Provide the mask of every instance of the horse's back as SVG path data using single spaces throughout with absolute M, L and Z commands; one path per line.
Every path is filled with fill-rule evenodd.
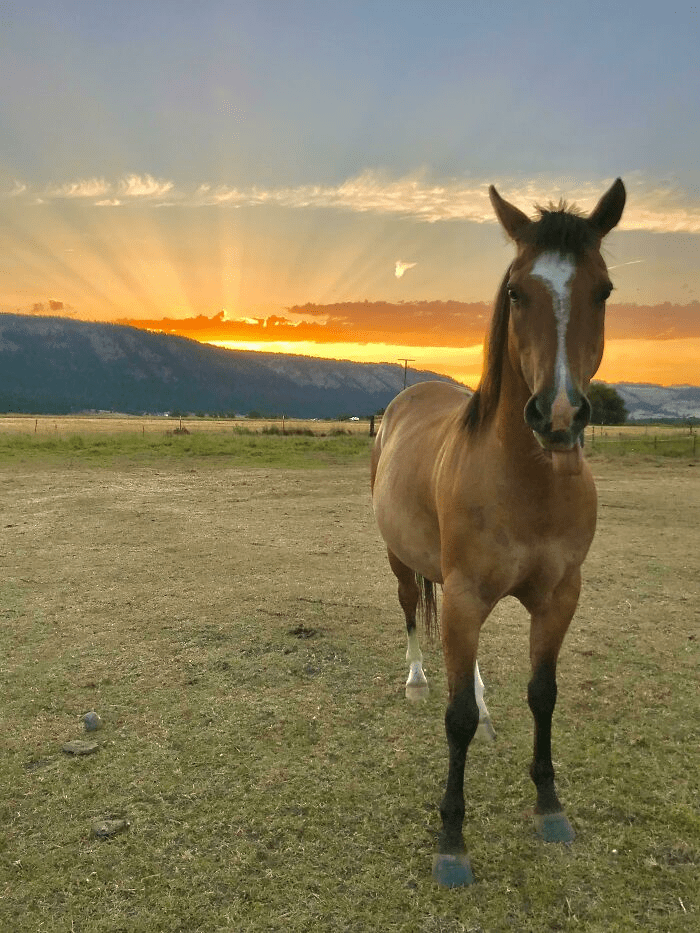
M 445 428 L 455 417 L 463 412 L 473 392 L 464 387 L 444 382 L 432 381 L 418 383 L 406 389 L 393 399 L 384 414 L 377 438 L 377 445 L 381 451 L 393 433 L 398 430 L 407 435 L 422 435 L 425 440 L 430 435 L 443 432 Z
M 436 501 L 436 479 L 442 454 L 448 439 L 461 424 L 464 411 L 472 393 L 463 387 L 437 381 L 417 384 L 405 390 L 392 401 L 385 412 L 375 443 L 372 462 L 373 505 L 379 528 L 389 548 L 403 562 L 428 578 L 440 582 L 440 540 Z

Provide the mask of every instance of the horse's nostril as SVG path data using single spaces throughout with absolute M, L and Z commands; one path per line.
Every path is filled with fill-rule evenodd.
M 584 427 L 589 424 L 592 416 L 592 406 L 585 394 L 582 398 L 583 399 L 574 419 L 576 424 Z
M 541 410 L 538 396 L 533 395 L 529 400 L 525 407 L 524 411 L 525 421 L 532 429 L 542 434 L 549 422 L 547 415 Z

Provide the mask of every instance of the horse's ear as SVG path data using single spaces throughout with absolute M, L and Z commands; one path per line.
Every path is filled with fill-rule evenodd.
M 499 221 L 506 232 L 516 243 L 521 237 L 524 230 L 531 222 L 530 218 L 524 213 L 501 197 L 494 186 L 492 184 L 489 188 L 489 194 L 490 200 Z
M 621 179 L 617 178 L 611 187 L 602 197 L 588 219 L 589 224 L 594 227 L 596 231 L 602 239 L 618 224 L 624 208 L 626 197 L 626 190 Z

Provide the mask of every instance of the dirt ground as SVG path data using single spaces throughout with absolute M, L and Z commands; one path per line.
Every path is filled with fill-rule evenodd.
M 2 538 L 0 544 L 5 586 L 12 584 L 30 609 L 66 640 L 87 624 L 97 637 L 104 628 L 116 635 L 126 626 L 155 624 L 154 607 L 158 617 L 194 612 L 202 621 L 227 618 L 234 624 L 242 606 L 260 607 L 263 614 L 275 605 L 293 618 L 308 618 L 304 604 L 332 600 L 380 608 L 396 621 L 397 653 L 403 640 L 392 580 L 372 515 L 365 467 L 353 466 L 321 470 L 190 468 L 185 465 L 140 469 L 81 468 L 77 461 L 71 466 L 14 467 L 0 472 Z M 697 530 L 700 525 L 700 468 L 690 462 L 656 463 L 594 462 L 599 496 L 598 532 L 586 565 L 579 615 L 608 613 L 611 633 L 632 624 L 636 635 L 662 651 L 665 639 L 685 638 L 698 631 L 698 584 L 700 565 Z
M 259 772 L 250 786 L 251 801 L 261 786 L 283 798 L 305 756 L 324 748 L 321 774 L 334 772 L 339 722 L 354 738 L 357 768 L 340 791 L 359 814 L 371 796 L 370 747 L 357 731 L 375 709 L 403 715 L 402 687 L 406 674 L 403 622 L 382 543 L 374 525 L 364 464 L 304 470 L 230 469 L 215 463 L 83 468 L 77 460 L 0 468 L 0 613 L 0 667 L 4 692 L 1 739 L 6 755 L 6 787 L 1 812 L 7 830 L 0 867 L 0 893 L 19 919 L 34 909 L 34 920 L 14 929 L 43 929 L 69 878 L 88 875 L 88 861 L 103 858 L 86 839 L 85 819 L 126 812 L 154 847 L 149 859 L 176 859 L 158 837 L 169 817 L 149 815 L 183 767 L 194 724 L 198 737 L 226 716 L 226 734 L 216 732 L 196 754 L 213 762 L 207 780 L 230 781 L 232 748 L 244 759 L 258 739 Z M 598 532 L 585 569 L 583 595 L 561 659 L 559 723 L 572 773 L 591 773 L 590 757 L 577 747 L 577 731 L 595 719 L 600 735 L 625 734 L 624 747 L 634 756 L 657 741 L 649 730 L 668 730 L 649 774 L 672 775 L 672 789 L 653 808 L 688 808 L 692 799 L 698 736 L 697 682 L 700 558 L 700 467 L 688 462 L 595 461 L 600 503 Z M 510 599 L 499 606 L 482 632 L 482 667 L 490 710 L 508 758 L 517 731 L 519 757 L 530 740 L 529 713 L 521 697 L 527 674 L 527 621 L 521 607 Z M 434 820 L 444 765 L 442 719 L 444 684 L 439 646 L 425 646 L 426 668 L 433 689 L 419 754 L 435 760 L 423 789 L 408 785 L 406 837 L 416 837 L 417 885 L 427 884 L 432 841 L 422 824 Z M 69 783 L 60 744 L 81 734 L 80 716 L 95 707 L 109 723 L 101 741 L 111 743 L 121 765 L 102 763 L 89 790 Z M 412 768 L 416 750 L 393 719 L 376 728 L 391 755 L 390 775 Z M 582 827 L 597 825 L 601 814 L 584 807 L 593 790 L 587 778 L 564 790 Z M 61 881 L 40 860 L 48 825 L 57 819 L 71 843 L 55 850 Z M 130 929 L 123 893 L 105 883 L 97 898 L 112 912 L 124 910 L 123 926 L 92 921 L 75 929 Z M 167 894 L 142 893 L 155 930 L 178 882 L 175 868 Z M 250 918 L 252 907 L 228 895 L 227 917 L 261 930 Z M 693 870 L 700 843 L 688 829 L 677 856 Z M 259 894 L 275 929 L 286 927 L 271 888 Z M 659 831 L 650 858 L 658 863 L 677 843 Z M 159 750 L 167 763 L 149 796 L 144 789 Z M 216 922 L 197 917 L 190 929 L 227 928 L 217 900 Z M 348 903 L 360 904 L 376 884 L 363 874 L 364 888 L 347 892 Z M 299 925 L 315 922 L 309 890 L 298 910 Z M 302 743 L 298 765 L 273 757 L 298 741 Z M 126 871 L 129 863 L 112 848 L 110 871 Z M 620 802 L 652 792 L 620 788 Z M 177 790 L 180 806 L 192 807 L 192 791 Z M 171 844 L 180 858 L 183 818 Z M 261 846 L 256 836 L 243 834 L 236 845 Z M 662 910 L 681 912 L 676 891 Z M 698 909 L 682 888 L 682 910 Z M 374 845 L 369 834 L 356 842 L 363 850 Z M 599 801 L 611 795 L 606 788 L 596 787 Z M 243 870 L 233 857 L 225 871 Z M 91 916 L 87 893 L 81 916 Z M 620 883 L 630 885 L 637 866 Z

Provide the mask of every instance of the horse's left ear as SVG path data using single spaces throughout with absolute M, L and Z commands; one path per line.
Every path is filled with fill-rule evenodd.
M 624 185 L 621 179 L 617 178 L 611 187 L 602 197 L 588 219 L 589 224 L 594 227 L 602 240 L 618 223 L 622 215 L 626 198 L 626 193 Z
M 516 242 L 520 239 L 525 228 L 530 225 L 531 221 L 527 215 L 501 197 L 494 186 L 492 184 L 489 188 L 489 194 L 490 200 L 499 221 L 508 235 Z

